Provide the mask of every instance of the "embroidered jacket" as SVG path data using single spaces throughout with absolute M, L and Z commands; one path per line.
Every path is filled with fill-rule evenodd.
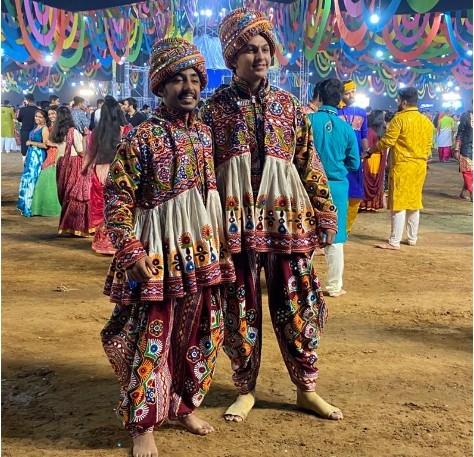
M 256 95 L 252 96 L 246 83 L 234 75 L 231 85 L 215 93 L 204 105 L 201 114 L 205 123 L 211 127 L 214 138 L 217 183 L 224 207 L 225 217 L 225 230 L 229 249 L 235 254 L 246 248 L 261 252 L 286 253 L 299 252 L 308 253 L 318 246 L 317 234 L 320 229 L 337 229 L 336 209 L 332 201 L 326 176 L 317 153 L 314 149 L 310 124 L 298 100 L 287 92 L 265 82 Z
M 111 301 L 124 304 L 141 301 L 160 301 L 169 297 L 182 297 L 186 292 L 195 293 L 198 287 L 217 284 L 223 281 L 233 281 L 235 276 L 229 254 L 223 242 L 224 238 L 222 209 L 216 186 L 212 153 L 212 140 L 209 128 L 191 117 L 186 125 L 183 117 L 162 107 L 156 114 L 129 133 L 119 146 L 105 186 L 105 219 L 110 238 L 117 250 L 106 281 L 105 293 L 111 296 Z M 127 281 L 125 270 L 147 254 L 151 257 L 157 273 L 148 282 L 136 285 Z

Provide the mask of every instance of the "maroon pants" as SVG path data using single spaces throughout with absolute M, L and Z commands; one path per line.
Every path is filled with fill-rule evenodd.
M 438 147 L 439 161 L 441 162 L 445 162 L 449 160 L 452 156 L 452 149 L 449 145 L 448 147 Z
M 262 312 L 259 274 L 262 267 L 265 271 L 267 283 L 269 307 L 274 330 L 292 382 L 303 391 L 314 391 L 318 370 L 316 366 L 317 358 L 316 349 L 319 344 L 320 333 L 326 318 L 326 307 L 318 279 L 309 259 L 306 255 L 298 254 L 291 255 L 257 254 L 250 252 L 233 256 L 237 279 L 235 285 L 226 288 L 224 302 L 225 331 L 224 336 L 224 350 L 230 358 L 233 371 L 233 381 L 240 394 L 247 393 L 255 388 L 261 360 L 262 326 Z
M 223 322 L 218 287 L 207 287 L 195 294 L 179 299 L 171 299 L 157 303 L 141 303 L 127 306 L 116 305 L 111 318 L 101 333 L 103 347 L 121 385 L 121 394 L 117 413 L 132 437 L 145 433 L 162 424 L 167 418 L 174 419 L 186 416 L 193 412 L 201 403 L 209 389 L 214 371 L 217 354 L 223 338 Z

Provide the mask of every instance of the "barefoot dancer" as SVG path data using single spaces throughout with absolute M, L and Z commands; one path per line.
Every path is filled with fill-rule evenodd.
M 259 288 L 259 274 L 262 266 L 266 273 L 270 310 L 274 327 L 290 377 L 297 386 L 297 401 L 299 406 L 331 419 L 342 419 L 342 413 L 319 397 L 315 391 L 318 372 L 316 365 L 320 331 L 326 318 L 326 308 L 318 280 L 310 259 L 320 237 L 322 247 L 332 243 L 337 227 L 336 210 L 331 199 L 327 179 L 313 146 L 311 128 L 298 100 L 289 93 L 269 85 L 267 75 L 275 50 L 275 42 L 270 21 L 259 12 L 247 9 L 237 9 L 224 18 L 219 33 L 226 63 L 234 72 L 231 85 L 215 93 L 203 108 L 202 117 L 212 129 L 215 142 L 216 175 L 226 217 L 225 227 L 236 270 L 237 283 L 226 290 L 225 340 L 224 349 L 230 358 L 234 372 L 233 379 L 240 396 L 225 414 L 226 420 L 243 421 L 255 403 L 255 389 L 260 363 L 262 332 L 261 292 Z
M 192 433 L 206 435 L 214 430 L 212 426 L 195 415 L 194 411 L 201 403 L 211 384 L 217 352 L 223 337 L 223 325 L 218 284 L 225 280 L 235 281 L 230 257 L 221 245 L 223 215 L 214 175 L 212 139 L 210 129 L 196 120 L 193 113 L 207 80 L 204 59 L 195 46 L 178 38 L 157 41 L 152 52 L 150 67 L 151 89 L 162 98 L 164 105 L 149 119 L 133 130 L 119 146 L 106 183 L 105 196 L 105 215 L 110 237 L 117 250 L 109 272 L 105 291 L 117 305 L 110 320 L 102 332 L 104 349 L 121 383 L 121 397 L 117 412 L 133 439 L 133 457 L 154 457 L 158 455 L 152 432 L 167 419 L 177 419 Z

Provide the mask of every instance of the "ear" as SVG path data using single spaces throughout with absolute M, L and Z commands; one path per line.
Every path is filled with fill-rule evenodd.
M 157 95 L 162 98 L 163 98 L 164 90 L 164 86 L 165 85 L 161 84 L 157 87 Z

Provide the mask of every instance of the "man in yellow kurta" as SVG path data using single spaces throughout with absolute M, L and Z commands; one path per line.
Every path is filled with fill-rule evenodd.
M 388 243 L 377 244 L 376 247 L 384 249 L 399 250 L 406 222 L 408 246 L 416 246 L 419 223 L 419 210 L 423 208 L 422 203 L 422 193 L 427 171 L 427 161 L 431 151 L 433 126 L 430 120 L 418 111 L 417 105 L 418 99 L 417 89 L 409 87 L 399 91 L 399 109 L 389 125 L 385 134 L 369 152 L 380 151 L 391 147 L 390 158 L 390 167 L 388 207 L 391 211 L 391 233 Z

